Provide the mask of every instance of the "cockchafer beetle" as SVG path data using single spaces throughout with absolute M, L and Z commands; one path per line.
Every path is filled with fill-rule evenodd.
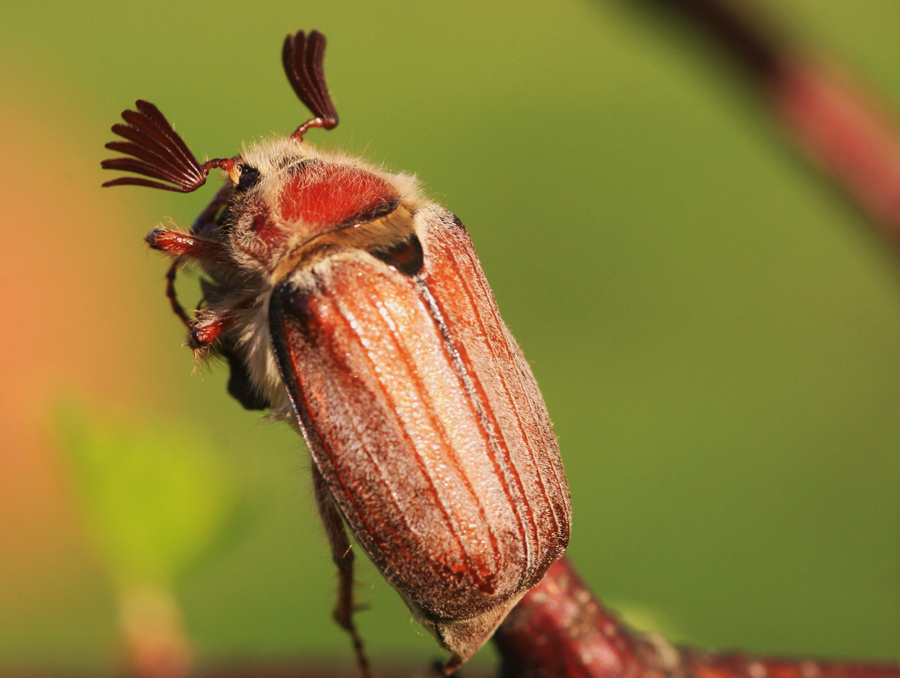
M 124 156 L 102 162 L 102 167 L 137 174 L 108 181 L 105 186 L 129 184 L 183 192 L 199 189 L 213 168 L 222 169 L 228 180 L 187 233 L 159 227 L 146 236 L 151 247 L 174 256 L 166 288 L 173 308 L 189 328 L 189 345 L 200 358 L 222 356 L 230 366 L 229 392 L 249 409 L 268 409 L 301 432 L 311 454 L 315 496 L 341 577 L 335 618 L 351 634 L 363 673 L 370 671 L 353 619 L 352 554 L 344 524 L 418 619 L 452 655 L 443 668 L 448 674 L 470 658 L 489 638 L 515 604 L 563 553 L 569 540 L 571 510 L 567 483 L 546 407 L 529 366 L 503 321 L 466 229 L 453 214 L 424 197 L 414 176 L 388 173 L 357 158 L 311 146 L 303 137 L 311 127 L 333 128 L 339 121 L 323 75 L 324 35 L 300 32 L 285 39 L 282 59 L 291 86 L 314 116 L 289 136 L 253 144 L 235 157 L 199 162 L 155 105 L 140 100 L 112 129 L 122 139 L 106 145 Z M 174 289 L 176 269 L 186 261 L 199 262 L 207 278 L 202 281 L 203 302 L 191 318 L 178 303 Z

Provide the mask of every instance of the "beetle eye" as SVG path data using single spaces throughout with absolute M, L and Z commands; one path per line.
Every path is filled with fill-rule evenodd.
M 251 165 L 241 163 L 239 167 L 241 171 L 240 178 L 236 187 L 235 186 L 235 191 L 237 194 L 241 194 L 245 193 L 257 185 L 260 179 L 260 171 Z

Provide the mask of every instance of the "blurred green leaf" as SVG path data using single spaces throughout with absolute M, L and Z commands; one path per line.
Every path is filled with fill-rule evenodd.
M 169 586 L 184 569 L 213 545 L 227 523 L 238 500 L 238 488 L 225 463 L 201 434 L 183 425 L 155 422 L 151 424 L 108 417 L 81 407 L 67 406 L 58 417 L 58 427 L 63 448 L 71 463 L 73 481 L 83 508 L 88 530 L 116 580 L 121 586 L 148 585 Z

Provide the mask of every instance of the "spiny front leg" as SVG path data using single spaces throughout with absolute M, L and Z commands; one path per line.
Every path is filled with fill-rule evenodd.
M 144 238 L 151 248 L 181 258 L 192 259 L 200 261 L 225 263 L 230 257 L 227 246 L 223 243 L 187 233 L 165 228 L 155 228 Z
M 204 237 L 203 234 L 218 228 L 217 219 L 222 208 L 227 205 L 233 193 L 233 187 L 227 184 L 219 190 L 214 198 L 193 223 L 189 233 L 163 228 L 155 228 L 144 238 L 151 248 L 179 257 L 201 261 L 223 263 L 229 261 L 230 257 L 227 247 L 222 242 Z
M 173 311 L 189 329 L 193 330 L 192 320 L 178 300 L 175 285 L 178 268 L 185 259 L 193 259 L 211 262 L 226 262 L 229 256 L 227 248 L 223 243 L 164 228 L 157 228 L 150 232 L 145 239 L 152 249 L 165 252 L 176 257 L 166 273 L 166 295 L 169 300 Z

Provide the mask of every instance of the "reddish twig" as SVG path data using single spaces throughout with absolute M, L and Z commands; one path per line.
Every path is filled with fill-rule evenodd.
M 678 12 L 714 40 L 752 82 L 760 88 L 784 128 L 805 159 L 827 175 L 857 203 L 879 232 L 895 243 L 900 243 L 900 133 L 892 118 L 875 98 L 838 69 L 807 55 L 761 17 L 759 11 L 748 14 L 749 2 L 735 3 L 719 0 L 655 0 L 656 4 Z
M 567 559 L 563 558 L 552 565 L 544 579 L 519 602 L 495 634 L 494 639 L 501 656 L 501 678 L 615 678 L 621 676 L 632 678 L 655 678 L 665 675 L 664 666 L 656 666 L 654 660 L 659 654 L 637 635 L 628 630 L 615 616 L 605 609 L 578 575 Z
M 900 664 L 821 662 L 755 658 L 740 654 L 711 654 L 673 646 L 657 634 L 639 634 L 629 629 L 614 615 L 604 608 L 577 574 L 569 561 L 564 558 L 552 565 L 542 582 L 528 593 L 510 614 L 498 630 L 494 639 L 501 656 L 501 678 L 900 678 Z
M 772 84 L 771 92 L 782 121 L 811 162 L 815 163 L 848 192 L 880 231 L 896 243 L 900 242 L 900 145 L 897 130 L 876 101 L 835 70 L 795 58 Z
M 841 76 L 788 48 L 783 37 L 725 3 L 714 0 L 655 0 L 659 4 L 680 12 L 717 41 L 742 69 L 750 81 L 760 88 L 790 135 L 809 161 L 825 172 L 855 200 L 881 234 L 900 244 L 900 143 L 897 132 L 876 103 Z M 565 558 L 552 565 L 544 580 L 527 594 L 494 635 L 501 655 L 501 678 L 900 678 L 900 664 L 852 663 L 753 658 L 739 653 L 724 654 L 706 653 L 673 646 L 657 635 L 640 635 L 629 630 L 596 599 Z

